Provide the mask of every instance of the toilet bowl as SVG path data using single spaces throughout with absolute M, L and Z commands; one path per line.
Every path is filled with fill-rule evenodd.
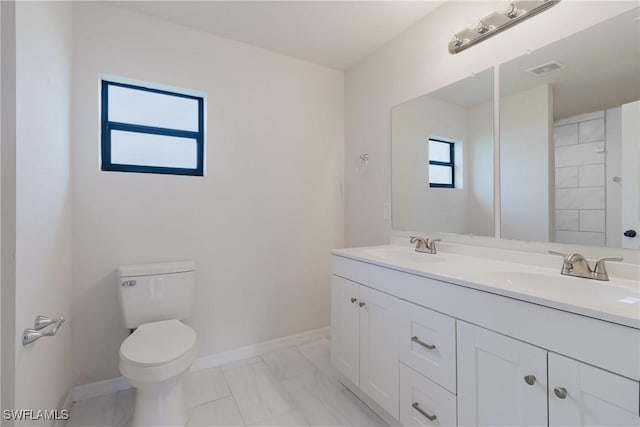
M 130 423 L 130 427 L 149 426 L 161 427 L 170 426 L 185 426 L 187 421 L 187 410 L 183 395 L 182 379 L 193 363 L 196 353 L 196 335 L 194 330 L 177 320 L 172 319 L 141 324 L 121 345 L 119 367 L 121 373 L 130 384 L 137 389 L 134 413 Z

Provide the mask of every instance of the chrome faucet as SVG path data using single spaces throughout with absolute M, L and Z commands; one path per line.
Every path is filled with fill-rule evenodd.
M 609 279 L 605 264 L 606 261 L 623 261 L 623 258 L 619 257 L 608 257 L 602 258 L 597 261 L 593 270 L 591 268 L 588 261 L 581 254 L 575 253 L 569 254 L 569 255 L 553 251 L 549 251 L 550 254 L 562 256 L 563 258 L 563 263 L 561 271 L 561 274 L 571 276 L 597 280 L 602 281 L 609 281 Z
M 416 236 L 410 236 L 410 243 L 416 243 L 415 250 L 416 252 L 432 254 L 437 254 L 437 249 L 434 243 L 442 240 L 438 239 L 429 240 L 428 238 L 424 238 Z
M 410 243 L 415 243 L 415 252 L 426 253 L 428 253 L 428 247 L 429 243 L 428 242 L 428 238 L 424 238 L 416 236 L 410 236 Z

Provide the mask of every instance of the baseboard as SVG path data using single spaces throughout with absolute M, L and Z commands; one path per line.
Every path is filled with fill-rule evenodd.
M 109 394 L 130 388 L 130 386 L 124 377 L 120 376 L 115 378 L 110 379 L 86 384 L 74 387 L 70 392 L 71 399 L 72 403 L 81 400 L 85 400 L 104 395 Z
M 195 361 L 191 369 L 192 372 L 219 366 L 236 361 L 251 358 L 275 350 L 300 344 L 322 338 L 330 336 L 330 327 L 325 327 L 287 336 L 264 342 L 232 350 L 198 358 Z
M 279 349 L 296 345 L 330 336 L 330 327 L 324 327 L 287 336 L 240 348 L 197 358 L 191 367 L 190 372 L 194 372 L 219 366 L 229 363 L 253 357 Z M 65 400 L 63 409 L 70 409 L 73 402 L 84 400 L 112 393 L 130 388 L 130 384 L 121 376 L 115 378 L 77 386 L 70 390 Z

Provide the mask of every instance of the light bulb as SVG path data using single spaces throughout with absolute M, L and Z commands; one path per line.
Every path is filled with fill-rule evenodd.
M 511 19 L 515 18 L 523 13 L 522 12 L 522 11 L 518 9 L 516 1 L 511 1 L 506 4 L 498 9 L 497 12 Z
M 481 21 L 480 17 L 476 16 L 472 16 L 474 17 L 470 17 L 467 21 L 467 27 L 470 29 L 476 29 L 480 23 Z

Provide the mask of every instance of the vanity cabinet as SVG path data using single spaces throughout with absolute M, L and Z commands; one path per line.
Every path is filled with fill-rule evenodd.
M 637 382 L 609 372 L 568 358 L 554 353 L 549 353 L 548 363 L 549 385 L 549 426 L 640 426 L 640 419 L 638 413 L 640 403 L 639 386 Z
M 416 426 L 467 426 L 490 425 L 529 426 L 580 426 L 585 425 L 640 426 L 640 329 L 513 298 L 345 256 L 334 255 L 332 282 L 332 363 L 344 378 L 344 384 L 357 394 L 377 404 L 379 414 L 393 425 Z
M 401 301 L 401 330 L 399 336 L 400 360 L 408 366 L 452 393 L 456 394 L 456 324 L 455 319 L 409 302 Z
M 406 301 L 400 301 L 399 355 L 400 365 L 400 422 L 405 426 L 457 426 L 456 401 L 456 322 L 453 318 Z
M 542 349 L 464 322 L 459 321 L 457 327 L 458 349 L 458 418 L 460 426 L 495 426 L 499 425 L 522 426 L 542 426 L 547 424 L 547 352 Z
M 639 383 L 620 376 L 525 343 L 463 322 L 458 322 L 458 418 L 460 426 L 496 425 L 539 426 L 547 425 L 547 408 L 548 410 L 548 426 L 640 426 L 639 410 Z
M 331 355 L 332 365 L 353 384 L 359 385 L 359 317 L 360 311 L 358 307 L 359 291 L 359 284 L 334 276 L 332 276 L 332 301 L 331 306 L 332 314 L 331 337 L 332 335 Z
M 441 426 L 453 427 L 457 426 L 456 396 L 403 363 L 400 363 L 400 423 L 404 426 L 428 427 Z
M 337 276 L 332 276 L 332 343 L 331 356 L 333 365 L 350 381 L 359 388 L 393 417 L 398 418 L 398 382 L 399 378 L 398 365 L 397 335 L 399 314 L 398 309 L 399 302 L 397 298 Z

